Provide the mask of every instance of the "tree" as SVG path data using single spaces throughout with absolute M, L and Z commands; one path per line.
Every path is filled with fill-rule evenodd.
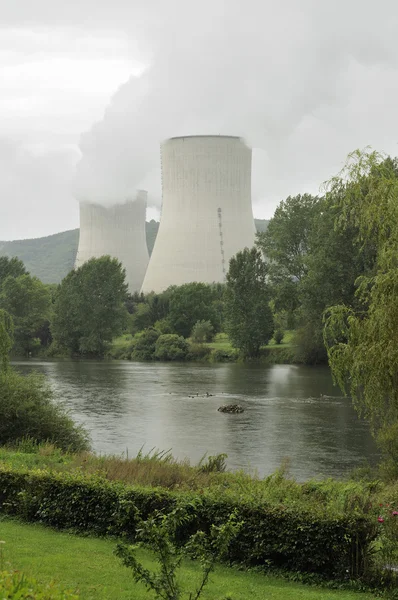
M 51 296 L 49 291 L 45 285 L 38 279 L 27 274 L 16 277 L 9 275 L 3 282 L 0 294 L 0 306 L 12 316 L 14 324 L 14 351 L 17 353 L 27 354 L 35 351 L 40 345 L 39 332 L 50 318 L 51 302 Z
M 231 259 L 228 273 L 225 296 L 226 330 L 233 346 L 241 350 L 245 357 L 258 357 L 260 347 L 268 342 L 273 333 L 273 316 L 269 305 L 270 299 L 270 291 L 267 282 L 267 266 L 264 262 L 260 251 L 254 247 L 250 250 L 246 248 Z
M 333 375 L 344 392 L 351 395 L 357 411 L 370 422 L 372 430 L 384 453 L 396 467 L 398 456 L 398 308 L 397 300 L 398 286 L 398 263 L 397 259 L 398 235 L 398 183 L 396 162 L 368 150 L 364 152 L 356 151 L 350 155 L 342 172 L 329 183 L 328 194 L 336 200 L 339 213 L 336 225 L 343 231 L 353 226 L 357 231 L 357 242 L 374 249 L 376 262 L 374 272 L 362 275 L 357 281 L 357 306 L 338 305 L 331 308 L 325 316 L 325 330 L 324 335 Z
M 162 361 L 181 361 L 186 359 L 189 349 L 188 342 L 183 337 L 176 334 L 161 334 L 156 341 L 154 357 Z
M 191 338 L 193 342 L 198 343 L 211 342 L 214 337 L 214 328 L 210 321 L 201 320 L 196 322 L 192 329 Z
M 273 217 L 270 221 L 266 231 L 257 234 L 257 246 L 261 249 L 269 263 L 269 279 L 272 286 L 275 304 L 277 312 L 284 309 L 292 313 L 297 309 L 300 304 L 298 286 L 307 273 L 306 257 L 310 249 L 310 238 L 314 218 L 318 211 L 319 198 L 307 194 L 294 196 L 290 196 L 278 206 Z
M 216 331 L 218 331 L 220 322 L 219 316 L 215 302 L 217 301 L 216 291 L 211 286 L 204 283 L 193 282 L 174 288 L 169 303 L 169 314 L 168 319 L 173 330 L 178 334 L 186 338 L 190 336 L 193 327 L 197 321 L 202 320 L 210 321 Z
M 1 365 L 0 373 L 4 373 L 8 370 L 9 360 L 9 354 L 13 344 L 13 321 L 11 316 L 7 312 L 0 308 L 0 367 Z
M 0 256 L 0 287 L 1 287 L 6 278 L 10 276 L 16 278 L 22 275 L 28 274 L 22 261 L 16 257 L 10 258 L 6 256 Z
M 71 354 L 75 354 L 91 356 L 103 356 L 111 340 L 122 332 L 127 322 L 128 313 L 124 303 L 127 292 L 127 286 L 125 282 L 125 272 L 120 262 L 108 256 L 89 260 L 79 268 L 70 272 L 60 285 L 54 307 L 54 315 L 52 323 L 53 343 L 58 347 L 66 350 Z

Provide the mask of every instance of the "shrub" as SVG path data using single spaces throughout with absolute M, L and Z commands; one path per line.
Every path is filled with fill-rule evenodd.
M 168 319 L 164 318 L 155 322 L 154 327 L 161 335 L 164 334 L 168 334 L 173 333 L 173 330 L 171 325 Z
M 214 338 L 215 333 L 214 328 L 212 324 L 209 320 L 198 320 L 192 329 L 191 336 L 193 342 L 198 343 L 211 342 Z
M 189 351 L 187 356 L 187 360 L 193 360 L 191 361 L 208 359 L 211 353 L 211 349 L 208 345 L 191 343 L 189 345 Z
M 275 341 L 275 343 L 279 345 L 282 342 L 284 335 L 283 331 L 281 329 L 277 329 L 274 333 L 273 337 Z
M 178 361 L 185 360 L 188 354 L 189 346 L 188 342 L 181 336 L 174 334 L 163 334 L 157 339 L 155 349 L 155 356 L 158 360 L 169 361 Z
M 35 374 L 24 376 L 9 369 L 6 373 L 0 374 L 0 445 L 12 445 L 25 438 L 32 438 L 38 442 L 52 442 L 62 449 L 74 452 L 85 450 L 89 448 L 88 435 L 82 427 L 75 424 L 61 405 L 55 403 L 53 392 L 42 376 Z
M 136 334 L 133 339 L 132 344 L 131 360 L 152 360 L 154 357 L 156 343 L 160 335 L 158 331 L 153 328 L 148 328 L 141 332 Z
M 234 349 L 229 350 L 227 349 L 214 349 L 211 353 L 210 358 L 212 362 L 235 362 L 239 357 L 239 352 Z
M 32 600 L 78 600 L 79 596 L 68 591 L 63 591 L 55 583 L 45 584 L 40 584 L 34 579 L 26 576 L 19 571 L 2 571 L 0 574 L 0 597 L 5 599 Z
M 157 488 L 146 488 L 107 481 L 97 476 L 85 476 L 78 474 L 15 470 L 0 465 L 0 510 L 5 513 L 19 516 L 27 520 L 40 521 L 55 527 L 105 534 L 124 535 L 134 541 L 139 519 L 146 519 L 156 511 L 167 514 L 178 504 L 194 517 L 186 525 L 181 526 L 176 533 L 177 542 L 183 544 L 198 530 L 208 533 L 213 525 L 225 522 L 234 511 L 238 520 L 245 523 L 237 538 L 229 545 L 228 560 L 250 566 L 267 565 L 296 571 L 317 573 L 330 577 L 346 577 L 347 570 L 351 576 L 362 574 L 366 566 L 366 560 L 377 532 L 376 524 L 354 510 L 344 513 L 321 508 L 304 509 L 292 503 L 274 505 L 248 497 L 244 498 L 230 497 L 219 492 L 203 489 L 200 493 L 167 491 Z

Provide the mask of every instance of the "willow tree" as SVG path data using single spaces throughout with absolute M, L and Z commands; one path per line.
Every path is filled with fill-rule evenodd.
M 385 455 L 394 461 L 398 461 L 398 183 L 396 162 L 377 153 L 366 150 L 362 152 L 356 151 L 350 155 L 342 172 L 328 183 L 327 195 L 334 197 L 338 212 L 336 227 L 343 229 L 352 225 L 358 230 L 358 240 L 364 248 L 373 247 L 376 257 L 374 271 L 356 281 L 358 304 L 356 309 L 341 305 L 330 308 L 325 316 L 324 340 L 328 350 L 329 362 L 335 379 L 346 394 L 350 394 L 358 413 L 369 421 L 374 435 Z
M 9 353 L 13 345 L 13 321 L 11 316 L 4 310 L 0 308 L 0 373 L 4 373 L 8 370 L 9 360 Z

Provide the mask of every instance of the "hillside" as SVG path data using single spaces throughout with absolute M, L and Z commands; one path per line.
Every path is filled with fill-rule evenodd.
M 36 276 L 45 283 L 59 283 L 73 267 L 77 250 L 79 235 L 79 230 L 75 229 L 40 238 L 3 242 L 0 241 L 0 255 L 12 256 L 16 256 L 23 261 L 27 269 L 32 275 Z M 146 223 L 146 231 L 147 243 L 149 254 L 151 254 L 155 241 L 159 225 L 157 221 L 152 220 Z M 258 231 L 264 231 L 268 225 L 268 221 L 255 219 L 255 223 Z

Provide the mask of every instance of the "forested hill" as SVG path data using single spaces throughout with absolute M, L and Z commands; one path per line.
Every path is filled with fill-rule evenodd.
M 0 242 L 0 255 L 16 256 L 22 260 L 30 274 L 39 278 L 43 283 L 59 283 L 73 267 L 77 250 L 79 235 L 79 230 L 75 229 L 40 238 L 4 242 Z M 152 220 L 146 223 L 146 232 L 148 251 L 152 252 L 159 225 L 157 221 Z M 255 219 L 257 231 L 264 231 L 268 225 L 268 221 Z

